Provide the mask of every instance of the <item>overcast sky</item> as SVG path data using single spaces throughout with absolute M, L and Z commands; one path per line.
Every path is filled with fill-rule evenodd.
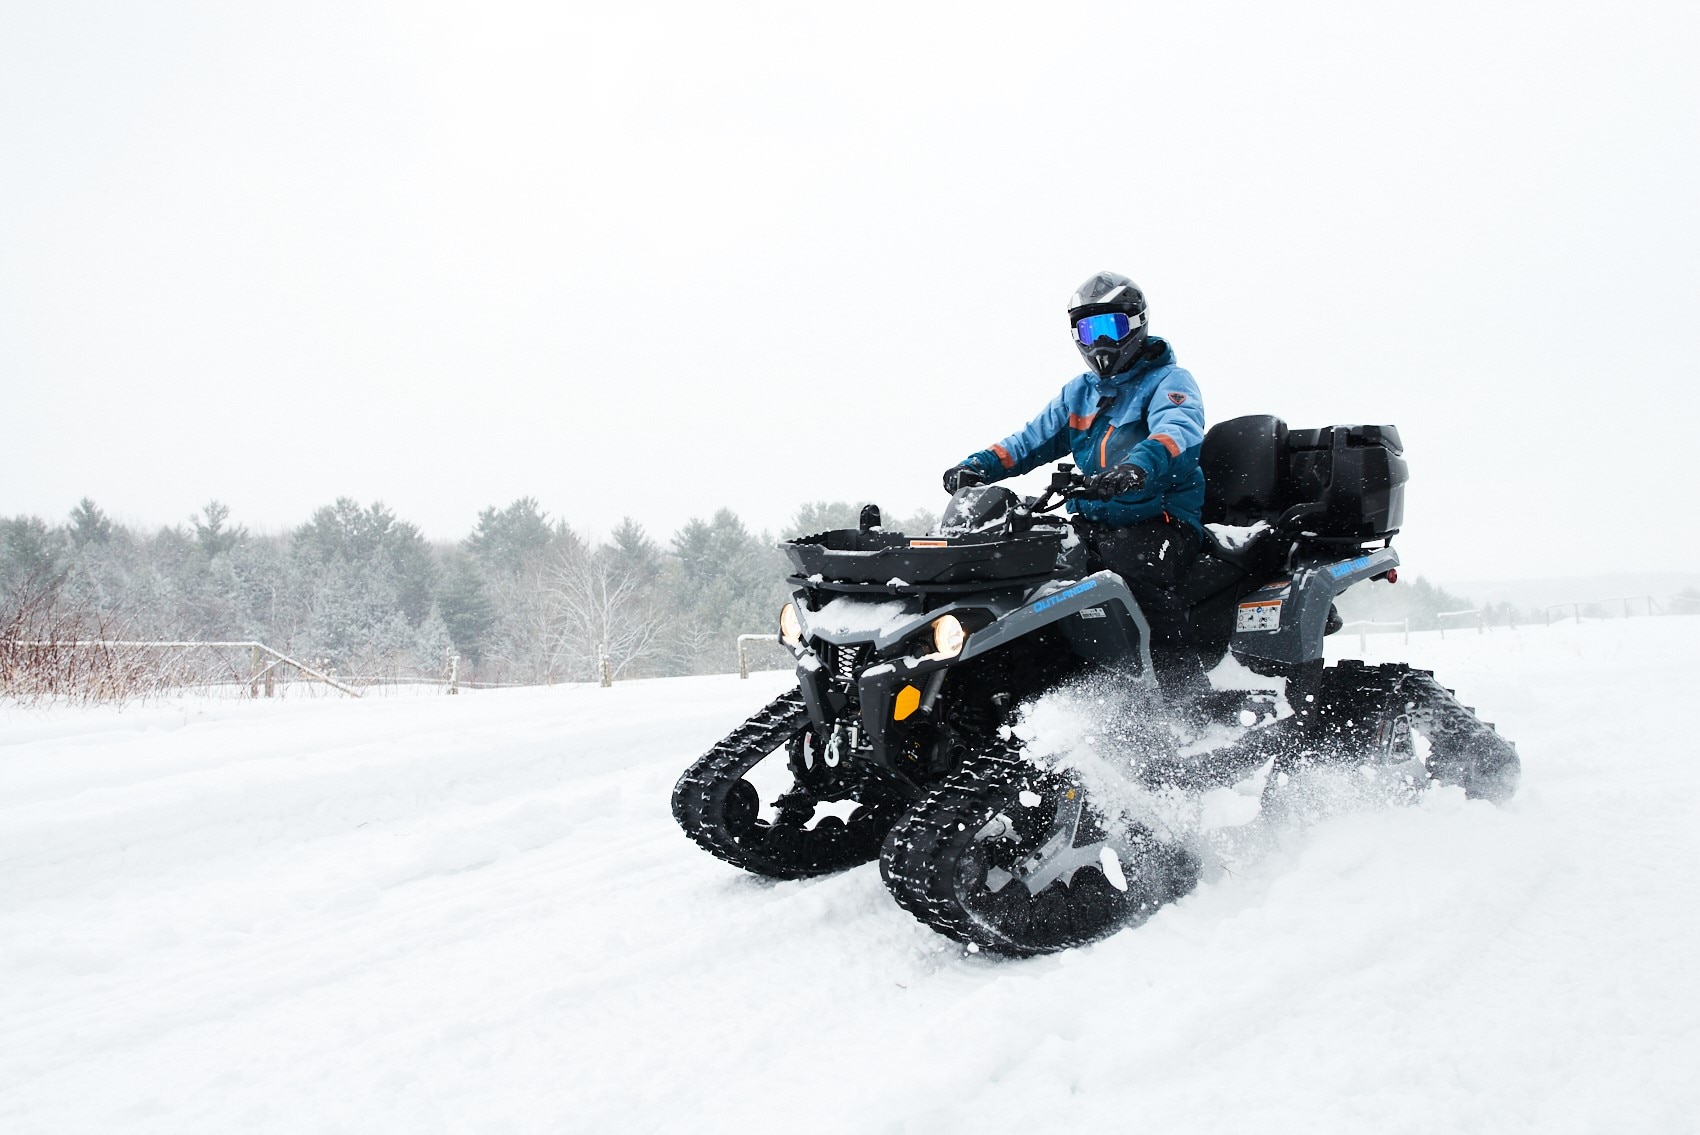
M 382 500 L 436 538 L 464 536 L 480 508 L 534 494 L 551 514 L 596 533 L 631 513 L 660 535 L 721 505 L 776 528 L 802 499 L 877 499 L 896 509 L 942 505 L 941 469 L 1021 426 L 1081 365 L 1066 328 L 1066 296 L 1096 269 L 1124 271 L 1146 289 L 1153 323 L 1199 380 L 1210 420 L 1270 411 L 1293 423 L 1396 422 L 1414 471 L 1402 548 L 1411 569 L 1446 579 L 1693 567 L 1700 270 L 1700 22 L 1695 5 L 975 5 L 85 3 L 0 1 L 0 512 L 62 517 L 85 494 L 129 523 L 177 523 L 215 496 L 253 529 L 279 530 L 340 495 Z

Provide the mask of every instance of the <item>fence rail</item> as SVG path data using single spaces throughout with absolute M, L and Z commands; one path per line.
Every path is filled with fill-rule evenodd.
M 738 659 L 739 667 L 739 678 L 748 680 L 749 676 L 749 667 L 748 646 L 754 643 L 772 643 L 777 644 L 779 640 L 777 634 L 740 634 L 737 638 Z
M 1409 620 L 1385 622 L 1366 620 L 1343 623 L 1341 631 L 1358 629 L 1360 655 L 1367 650 L 1367 634 L 1373 629 L 1374 633 L 1390 633 L 1397 631 L 1403 634 L 1405 644 L 1409 645 Z
M 1437 625 L 1442 639 L 1444 639 L 1447 627 L 1444 621 L 1449 618 L 1458 618 L 1473 617 L 1475 626 L 1479 633 L 1485 633 L 1486 625 L 1485 614 L 1481 608 L 1436 613 Z
M 252 656 L 247 676 L 235 675 L 233 681 L 249 686 L 252 696 L 259 697 L 262 689 L 267 697 L 274 695 L 277 667 L 286 665 L 312 680 L 321 682 L 351 697 L 360 698 L 360 692 L 329 675 L 260 642 L 245 640 L 147 640 L 68 640 L 8 640 L 6 645 L 25 650 L 157 650 L 182 653 L 198 650 L 248 650 Z M 202 684 L 226 684 L 226 680 L 209 679 Z
M 1545 626 L 1553 623 L 1553 612 L 1569 609 L 1578 623 L 1582 621 L 1584 611 L 1601 613 L 1595 616 L 1602 619 L 1609 617 L 1604 613 L 1607 604 L 1623 604 L 1623 618 L 1632 617 L 1632 604 L 1644 604 L 1649 617 L 1663 612 L 1663 607 L 1652 595 L 1637 595 L 1625 597 L 1615 597 L 1585 601 L 1573 601 L 1545 605 L 1542 609 Z M 1697 602 L 1682 596 L 1675 596 L 1673 602 Z

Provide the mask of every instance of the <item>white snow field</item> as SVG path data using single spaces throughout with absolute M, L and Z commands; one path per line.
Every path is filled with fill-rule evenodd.
M 108 710 L 0 710 L 0 1132 L 901 1132 L 1102 1130 L 1172 1132 L 1688 1132 L 1700 1130 L 1700 618 L 1664 618 L 1369 640 L 1372 661 L 1403 655 L 1434 669 L 1521 747 L 1525 785 L 1504 810 L 1441 790 L 1408 808 L 1352 800 L 1305 821 L 1244 823 L 1199 889 L 1136 929 L 1062 955 L 1014 963 L 966 953 L 901 912 L 870 865 L 822 880 L 773 884 L 739 873 L 688 843 L 669 816 L 669 789 L 686 763 L 789 682 L 782 674 L 380 700 L 190 701 Z

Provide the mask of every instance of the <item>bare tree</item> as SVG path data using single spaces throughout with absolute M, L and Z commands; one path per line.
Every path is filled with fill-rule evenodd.
M 596 676 L 601 651 L 605 651 L 616 677 L 651 668 L 663 651 L 664 603 L 651 562 L 618 544 L 591 548 L 569 532 L 558 534 L 546 548 L 525 554 L 518 573 L 491 582 L 496 624 L 488 654 L 494 665 L 512 677 L 533 681 L 589 680 Z
M 653 578 L 606 546 L 592 550 L 579 546 L 569 555 L 554 557 L 548 563 L 547 584 L 565 635 L 574 642 L 577 652 L 586 652 L 594 665 L 600 643 L 610 660 L 616 678 L 660 654 L 663 617 L 651 585 Z
M 534 551 L 526 555 L 517 573 L 496 578 L 491 584 L 491 599 L 496 615 L 490 644 L 486 654 L 493 670 L 503 678 L 535 682 L 550 682 L 566 679 L 573 660 L 567 656 L 567 645 L 561 638 L 554 599 L 548 585 L 547 551 Z

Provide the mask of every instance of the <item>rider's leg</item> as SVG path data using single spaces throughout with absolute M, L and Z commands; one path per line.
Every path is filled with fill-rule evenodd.
M 1198 655 L 1184 603 L 1177 588 L 1199 553 L 1200 537 L 1189 525 L 1159 519 L 1121 528 L 1093 527 L 1090 545 L 1103 565 L 1126 579 L 1150 627 L 1153 668 L 1164 697 L 1171 702 L 1191 702 L 1212 691 Z

